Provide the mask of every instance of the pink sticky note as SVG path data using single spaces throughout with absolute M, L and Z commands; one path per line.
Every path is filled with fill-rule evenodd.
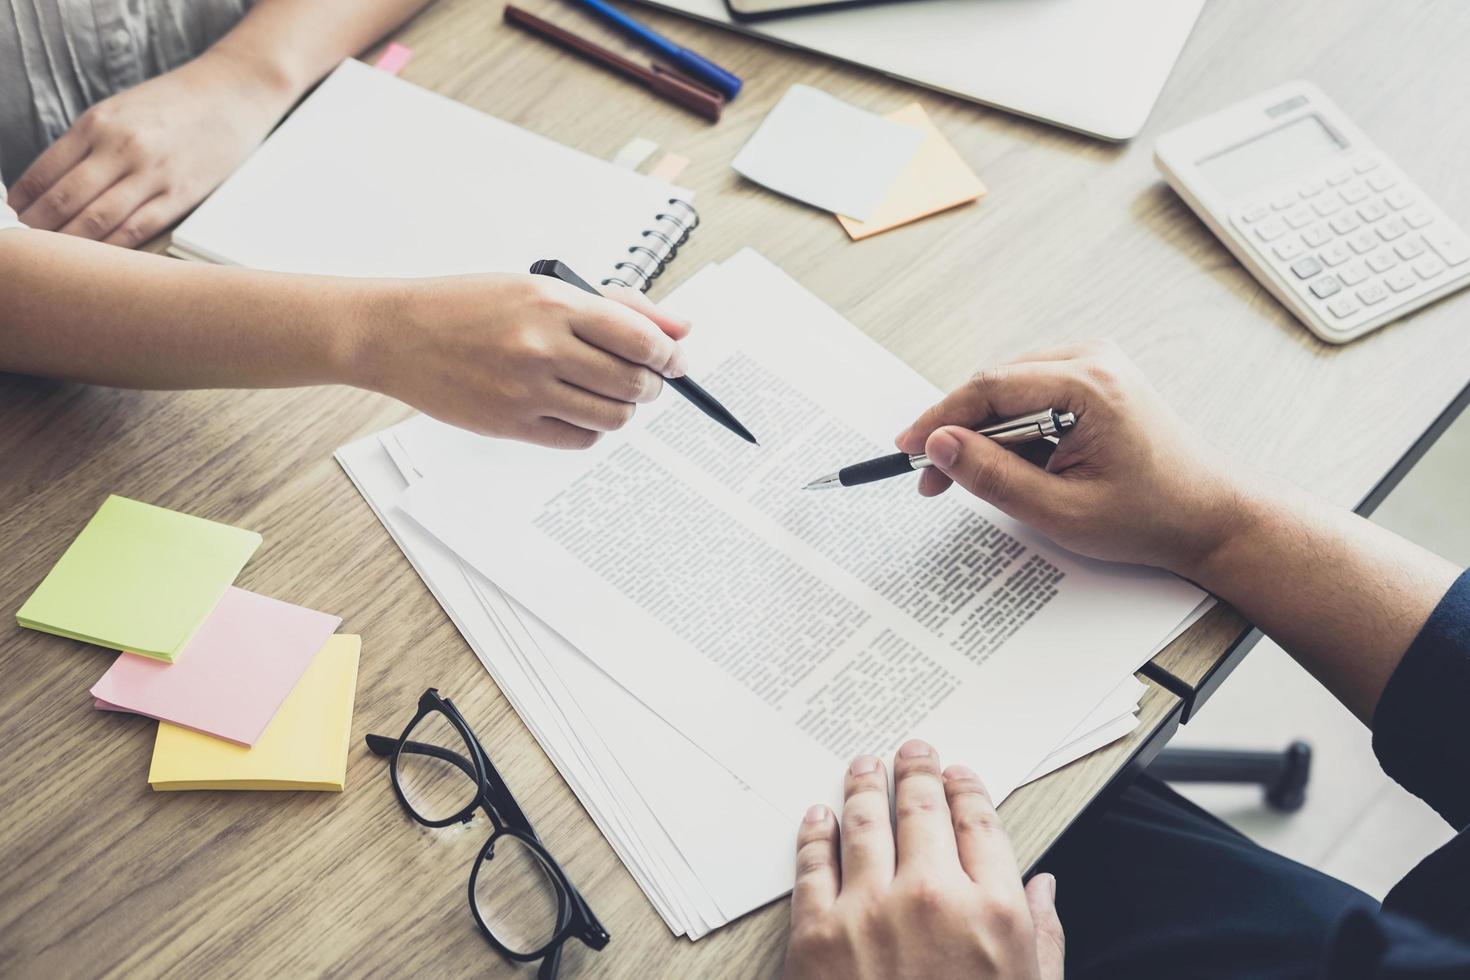
M 391 42 L 373 66 L 378 69 L 396 75 L 406 66 L 412 56 L 412 49 L 396 42 Z
M 340 624 L 341 618 L 231 587 L 183 648 L 173 664 L 123 652 L 91 690 L 93 697 L 117 709 L 135 712 L 249 746 L 257 740 L 319 650 Z
M 98 710 L 110 711 L 124 713 L 132 713 L 128 709 L 117 706 L 94 696 L 94 708 Z
M 661 159 L 649 172 L 649 176 L 668 181 L 673 181 L 680 175 L 690 162 L 689 158 L 679 154 L 670 152 L 665 154 Z

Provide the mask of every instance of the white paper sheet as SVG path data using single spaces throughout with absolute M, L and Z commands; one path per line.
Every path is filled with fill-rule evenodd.
M 526 271 L 534 260 L 555 255 L 593 282 L 610 274 L 672 198 L 691 200 L 690 192 L 581 152 L 350 59 L 342 63 L 172 235 L 175 251 L 214 262 L 296 273 L 396 277 Z
M 791 884 L 794 825 L 596 668 L 560 637 L 508 600 L 390 505 L 406 484 L 423 476 L 390 430 L 339 450 L 339 460 L 466 638 L 672 930 L 693 938 L 787 893 Z M 1143 688 L 1131 676 L 1111 691 L 1046 762 L 1057 767 L 1126 732 L 1110 714 L 1130 712 Z M 595 743 L 581 748 L 573 740 Z
M 754 253 L 746 251 L 712 274 L 701 273 L 669 301 L 700 324 L 689 349 L 699 377 L 766 441 L 760 455 L 734 458 L 741 451 L 697 428 L 710 424 L 681 401 L 662 399 L 626 432 L 588 453 L 555 455 L 474 437 L 420 418 L 403 426 L 404 444 L 455 460 L 456 474 L 431 477 L 403 497 L 404 510 L 469 563 L 555 627 L 567 640 L 793 820 L 816 797 L 840 803 L 840 773 L 855 743 L 884 755 L 909 734 L 929 738 L 946 758 L 970 760 L 1001 799 L 1030 774 L 1040 759 L 1201 600 L 1199 590 L 1159 573 L 1077 559 L 977 501 L 955 494 L 924 503 L 899 482 L 819 496 L 795 490 L 811 474 L 817 450 L 840 462 L 873 451 L 938 393 Z M 802 724 L 867 668 L 906 678 L 905 704 L 878 703 L 891 716 L 881 732 L 854 733 Z M 905 581 L 923 577 L 930 559 L 962 567 L 967 540 L 977 568 L 1004 566 L 988 592 L 963 576 L 949 592 L 958 609 L 925 625 L 904 609 L 933 600 L 904 594 Z M 976 649 L 977 608 L 1020 603 L 1016 632 L 1002 631 L 978 666 L 963 654 Z M 882 578 L 843 542 L 881 538 Z M 762 650 L 786 655 L 803 646 L 817 649 L 811 665 L 759 659 Z M 1030 592 L 996 598 L 1006 576 L 1033 583 Z M 720 594 L 698 580 L 712 566 L 729 581 Z M 875 714 L 867 707 L 837 719 L 849 727 Z M 636 578 L 613 588 L 605 576 L 612 567 Z M 745 654 L 721 664 L 718 639 Z M 547 505 L 565 493 L 578 494 L 573 506 Z M 801 672 L 794 683 L 784 684 L 782 670 Z M 823 645 L 824 635 L 836 629 L 841 642 Z
M 804 84 L 792 85 L 733 160 L 732 168 L 747 178 L 777 192 L 834 213 L 866 221 L 914 155 L 924 136 L 920 131 L 885 119 Z

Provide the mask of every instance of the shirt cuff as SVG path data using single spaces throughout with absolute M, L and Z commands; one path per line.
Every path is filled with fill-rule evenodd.
M 1428 618 L 1385 687 L 1373 719 L 1373 747 L 1385 772 L 1402 786 L 1427 802 L 1458 831 L 1470 824 L 1470 781 L 1464 777 L 1470 770 L 1470 569 L 1460 575 Z

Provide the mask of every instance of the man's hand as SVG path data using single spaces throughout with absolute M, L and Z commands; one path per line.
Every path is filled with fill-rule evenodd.
M 220 49 L 97 103 L 31 165 L 10 188 L 10 202 L 26 225 L 129 247 L 138 247 L 175 222 L 218 186 L 254 148 L 289 107 L 294 95 L 267 71 Z
M 632 419 L 636 404 L 652 401 L 660 392 L 663 380 L 684 374 L 684 354 L 676 342 L 688 334 L 687 321 L 662 311 L 637 290 L 620 289 L 600 298 L 548 277 L 525 275 L 486 275 L 403 281 L 393 287 L 395 298 L 366 313 L 367 326 L 354 343 L 357 352 L 344 380 L 389 394 L 449 423 L 484 434 L 560 448 L 587 448 L 603 433 L 620 428 Z
M 1023 888 L 1008 838 L 980 780 L 966 767 L 955 765 L 941 772 L 936 751 L 915 739 L 902 746 L 894 760 L 897 829 L 890 824 L 887 779 L 881 762 L 873 756 L 858 757 L 847 771 L 841 828 L 826 806 L 813 806 L 800 828 L 789 948 L 785 971 L 788 980 L 942 980 L 946 978 L 1060 980 L 1063 974 L 1063 932 L 1054 907 L 1056 879 L 1040 874 Z
M 1236 519 L 1246 477 L 1191 432 L 1114 344 L 1100 343 L 1034 354 L 980 373 L 929 410 L 895 440 L 899 448 L 908 453 L 927 452 L 935 466 L 922 473 L 919 492 L 933 496 L 946 490 L 952 481 L 1070 549 L 1097 558 L 1156 565 L 1190 577 L 1228 535 Z M 981 423 L 1049 408 L 1076 413 L 1077 425 L 1065 434 L 1044 468 L 969 430 Z

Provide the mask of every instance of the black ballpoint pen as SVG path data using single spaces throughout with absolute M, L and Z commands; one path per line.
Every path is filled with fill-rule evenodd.
M 932 465 L 927 456 L 897 453 L 854 464 L 805 485 L 804 489 L 824 489 L 870 483 L 911 472 Z M 1077 423 L 1074 413 L 1047 410 L 991 424 L 974 431 L 1002 444 L 1019 444 L 1062 435 Z
M 698 408 L 711 418 L 752 444 L 758 444 L 754 436 L 717 400 L 689 377 L 666 378 L 668 384 L 683 395 Z M 535 262 L 530 269 L 530 273 L 555 278 L 584 291 L 601 296 L 599 291 L 584 280 L 562 262 L 552 259 L 543 259 Z

